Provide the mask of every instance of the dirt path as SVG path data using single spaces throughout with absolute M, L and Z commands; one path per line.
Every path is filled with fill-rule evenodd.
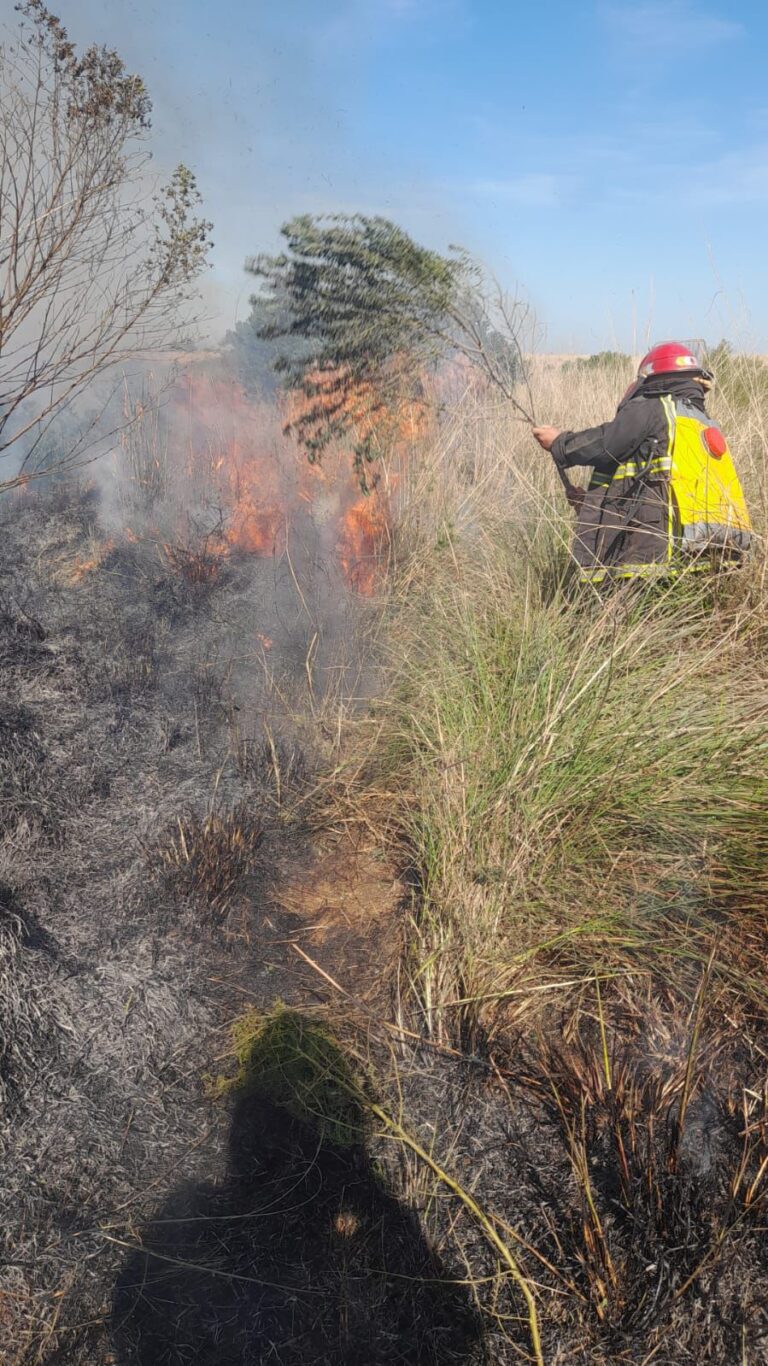
M 339 996 L 333 983 L 372 1009 L 388 1006 L 393 972 L 400 946 L 399 913 L 404 888 L 390 865 L 382 855 L 346 834 L 337 838 L 320 838 L 299 857 L 284 855 L 278 870 L 277 885 L 269 907 L 255 927 L 257 956 L 253 962 L 262 975 L 255 991 L 263 995 L 263 1005 L 278 997 L 295 1006 Z M 260 965 L 258 955 L 263 951 L 264 959 Z

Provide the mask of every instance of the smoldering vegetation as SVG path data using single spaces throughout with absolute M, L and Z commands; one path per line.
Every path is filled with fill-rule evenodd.
M 292 985 L 264 963 L 263 922 L 281 858 L 300 858 L 307 840 L 300 816 L 288 811 L 311 787 L 324 744 L 324 709 L 346 661 L 344 634 L 354 605 L 337 570 L 322 566 L 318 545 L 280 560 L 217 547 L 215 574 L 187 572 L 187 564 L 165 550 L 146 522 L 118 536 L 104 486 L 70 483 L 9 496 L 3 504 L 0 587 L 0 1047 L 2 1279 L 0 1285 L 3 1362 L 110 1361 L 107 1326 L 113 1282 L 135 1226 L 179 1180 L 217 1177 L 227 1121 L 222 1109 L 205 1101 L 203 1075 L 211 1070 L 238 988 L 290 995 Z

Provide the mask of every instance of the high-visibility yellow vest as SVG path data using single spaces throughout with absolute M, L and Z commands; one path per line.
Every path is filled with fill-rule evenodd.
M 696 408 L 682 401 L 667 396 L 662 399 L 669 427 L 670 481 L 675 543 L 685 556 L 708 550 L 722 550 L 742 553 L 749 549 L 751 524 L 743 493 L 726 440 L 719 426 Z
M 596 583 L 609 579 L 669 577 L 687 568 L 708 569 L 713 562 L 736 561 L 749 549 L 751 525 L 745 499 L 722 429 L 697 408 L 669 395 L 660 397 L 667 421 L 668 437 L 666 446 L 660 445 L 648 456 L 641 452 L 619 465 L 611 475 L 594 472 L 589 489 L 605 488 L 601 512 L 591 525 L 596 537 L 598 524 L 609 525 L 608 546 L 619 550 L 613 562 L 606 563 L 595 539 L 595 558 L 592 563 L 581 563 L 580 581 Z M 645 512 L 654 519 L 645 534 L 642 491 L 645 482 L 656 490 L 653 501 L 645 503 Z M 645 551 L 640 559 L 635 553 L 641 540 Z M 589 529 L 581 540 L 589 546 Z

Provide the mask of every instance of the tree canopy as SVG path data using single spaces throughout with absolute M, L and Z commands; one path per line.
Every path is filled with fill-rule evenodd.
M 252 298 L 258 338 L 279 344 L 274 364 L 286 387 L 301 396 L 289 425 L 312 460 L 320 459 L 329 442 L 351 435 L 358 474 L 365 485 L 366 467 L 384 450 L 400 405 L 418 399 L 425 374 L 453 352 L 465 355 L 520 408 L 513 392 L 521 370 L 517 304 L 508 309 L 500 292 L 492 309 L 482 287 L 482 272 L 463 249 L 451 248 L 446 256 L 418 244 L 401 228 L 385 218 L 359 215 L 298 216 L 281 228 L 287 249 L 277 255 L 262 254 L 250 259 L 246 268 L 262 282 L 262 292 Z

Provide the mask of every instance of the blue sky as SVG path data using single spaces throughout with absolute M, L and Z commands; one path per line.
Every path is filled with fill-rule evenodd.
M 276 245 L 279 222 L 299 211 L 355 210 L 385 213 L 436 249 L 458 241 L 480 256 L 506 287 L 521 284 L 544 326 L 549 350 L 637 349 L 650 336 L 727 336 L 768 350 L 768 272 L 764 261 L 768 199 L 768 4 L 681 0 L 589 0 L 585 3 L 485 0 L 225 0 L 51 0 L 77 41 L 109 41 L 145 77 L 155 102 L 153 144 L 161 167 L 183 158 L 196 170 L 215 229 L 214 267 L 205 292 L 214 332 L 246 313 L 250 281 L 241 268 L 247 254 Z

